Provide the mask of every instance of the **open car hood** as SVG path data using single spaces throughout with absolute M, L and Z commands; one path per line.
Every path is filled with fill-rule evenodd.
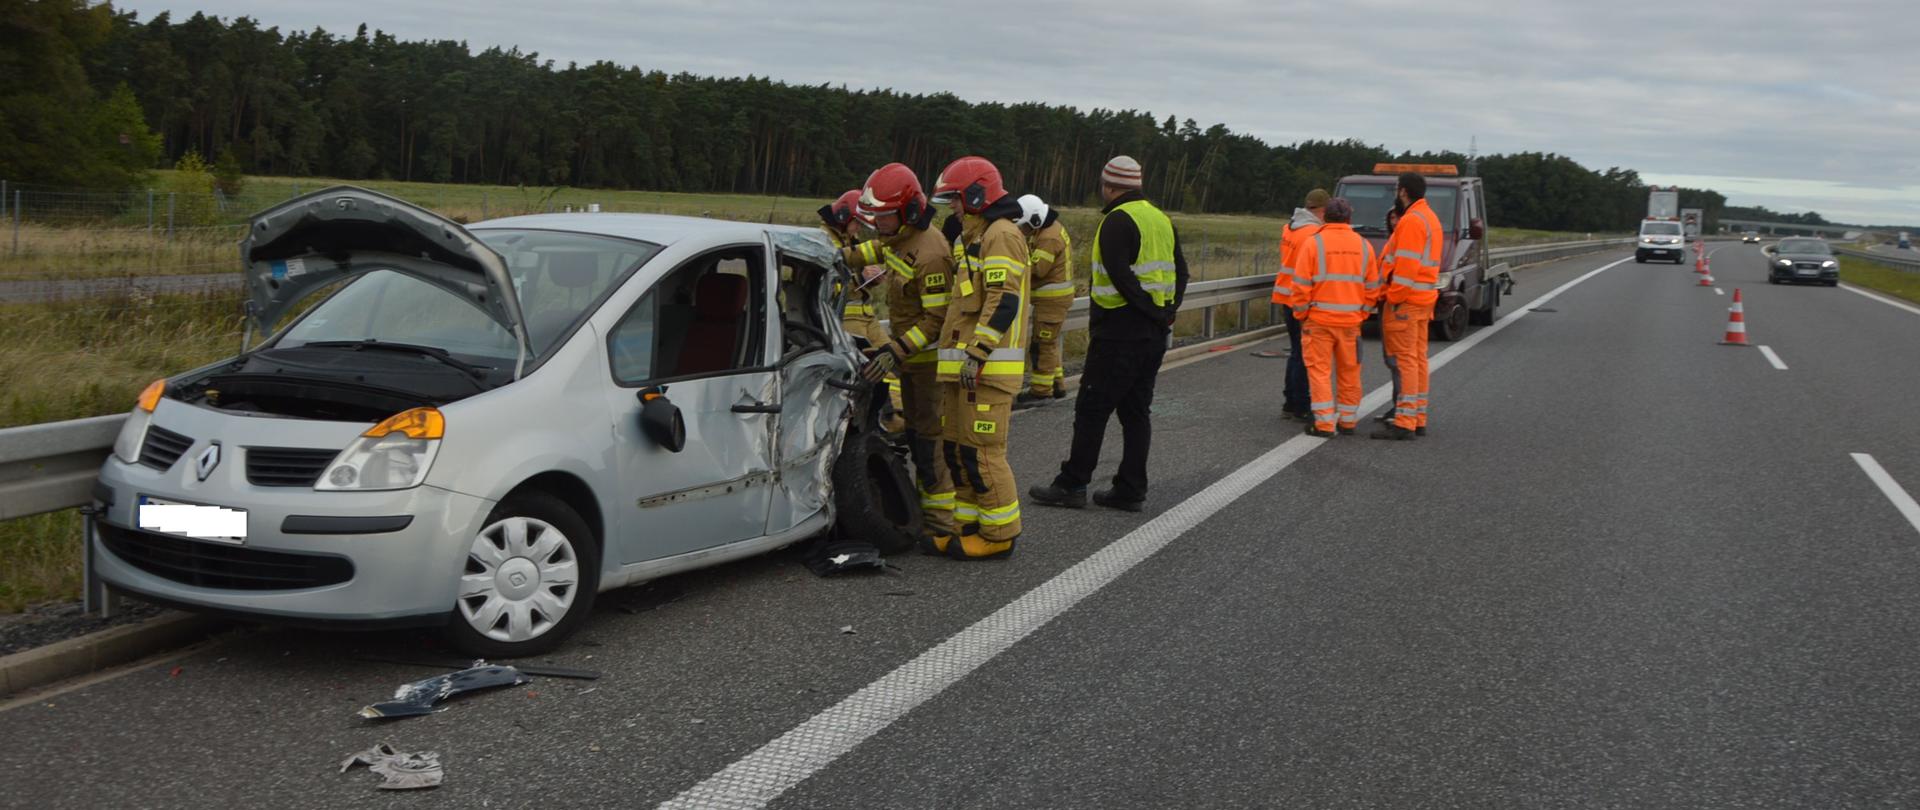
M 252 216 L 247 236 L 240 243 L 253 319 L 265 333 L 299 301 L 317 289 L 373 270 L 390 269 L 424 280 L 475 304 L 517 337 L 523 361 L 531 354 L 520 306 L 504 259 L 457 223 L 393 197 L 353 186 L 335 186 L 288 200 Z

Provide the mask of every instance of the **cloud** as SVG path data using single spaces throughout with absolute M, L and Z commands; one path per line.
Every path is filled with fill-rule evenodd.
M 1790 202 L 1822 181 L 1820 200 L 1895 216 L 1901 199 L 1859 193 L 1863 189 L 1908 190 L 1920 185 L 1920 160 L 1911 144 L 1920 124 L 1920 60 L 1911 58 L 1911 0 L 1755 0 L 1732 7 L 1637 0 L 1495 0 L 1491 2 L 1236 0 L 1077 0 L 974 4 L 794 3 L 783 0 L 578 0 L 544 4 L 515 0 L 336 0 L 261 10 L 252 0 L 202 0 L 196 5 L 135 0 L 118 4 L 148 18 L 159 11 L 258 16 L 264 25 L 349 33 L 362 22 L 404 38 L 462 39 L 474 47 L 515 45 L 562 63 L 604 60 L 671 72 L 767 76 L 795 83 L 953 93 L 973 101 L 1037 101 L 1081 108 L 1137 109 L 1219 124 L 1275 142 L 1356 138 L 1399 150 L 1464 149 L 1476 137 L 1482 152 L 1542 151 L 1562 153 L 1595 168 L 1622 166 L 1653 176 L 1746 178 L 1725 191 L 1737 205 L 1766 197 L 1776 209 L 1817 207 Z

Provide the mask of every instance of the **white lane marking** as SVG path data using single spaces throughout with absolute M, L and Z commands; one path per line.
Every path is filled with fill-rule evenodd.
M 1920 532 L 1920 505 L 1871 455 L 1864 453 L 1851 453 L 1853 459 L 1915 529 Z
M 1843 283 L 1839 286 L 1846 290 L 1920 316 L 1920 307 L 1861 289 L 1851 284 Z
M 1296 435 L 989 615 L 666 802 L 662 808 L 758 808 L 766 805 L 1097 591 L 1328 440 Z M 1429 371 L 1436 371 L 1471 348 L 1526 316 L 1531 309 L 1602 272 L 1632 260 L 1630 256 L 1590 271 L 1546 293 L 1429 359 Z M 1377 411 L 1390 399 L 1390 386 L 1381 386 L 1363 398 L 1362 411 Z
M 1716 295 L 1724 295 L 1723 289 L 1715 286 L 1714 290 L 1716 293 Z
M 1758 345 L 1760 351 L 1775 368 L 1783 371 L 1788 370 L 1788 367 L 1774 351 L 1769 346 L 1763 345 Z

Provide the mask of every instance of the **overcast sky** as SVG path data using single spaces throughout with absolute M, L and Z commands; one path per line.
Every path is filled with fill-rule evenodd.
M 459 39 L 475 48 L 515 45 L 561 63 L 604 60 L 651 69 L 723 76 L 754 74 L 794 83 L 955 93 L 966 99 L 1144 110 L 1228 126 L 1275 143 L 1353 137 L 1394 149 L 1466 149 L 1476 136 L 1480 152 L 1552 151 L 1597 169 L 1636 168 L 1649 182 L 1715 187 L 1735 204 L 1820 212 L 1833 220 L 1920 224 L 1920 4 L 1912 0 L 1752 0 L 1735 4 L 1634 0 L 1357 0 L 1313 3 L 1294 0 L 1032 0 L 1026 3 L 802 2 L 791 0 L 352 0 L 268 4 L 253 0 L 124 0 L 115 4 L 141 13 L 249 15 L 283 30 L 321 28 L 348 36 L 362 22 L 405 39 Z

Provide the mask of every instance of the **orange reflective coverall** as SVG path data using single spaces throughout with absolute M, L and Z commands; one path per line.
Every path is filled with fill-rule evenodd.
M 1382 249 L 1385 305 L 1382 318 L 1382 339 L 1388 354 L 1393 357 L 1400 373 L 1401 396 L 1395 404 L 1394 425 L 1410 430 L 1426 426 L 1430 397 L 1428 355 L 1429 326 L 1438 296 L 1438 282 L 1443 245 L 1443 231 L 1436 215 L 1424 199 L 1413 202 Z
M 1336 426 L 1352 430 L 1356 425 L 1363 392 L 1358 354 L 1359 329 L 1370 313 L 1379 287 L 1379 271 L 1371 245 L 1346 223 L 1328 222 L 1295 252 L 1295 289 L 1289 303 L 1296 318 L 1304 322 L 1303 352 L 1308 375 L 1315 430 L 1331 433 Z M 1338 395 L 1333 391 L 1337 377 Z

